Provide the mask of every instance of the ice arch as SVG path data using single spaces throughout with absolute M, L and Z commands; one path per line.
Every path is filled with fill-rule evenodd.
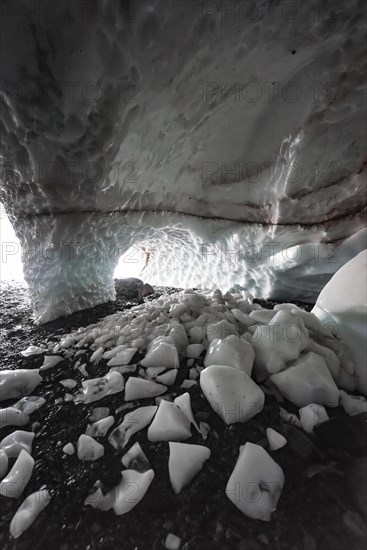
M 366 246 L 365 221 L 365 17 L 363 0 L 352 0 L 347 3 L 301 2 L 255 3 L 222 1 L 201 3 L 194 0 L 93 1 L 54 1 L 51 8 L 35 0 L 8 2 L 1 3 L 3 25 L 0 44 L 7 52 L 0 65 L 1 80 L 0 151 L 2 161 L 1 196 L 23 248 L 24 269 L 38 323 L 114 298 L 113 274 L 118 258 L 132 246 L 144 246 L 150 254 L 144 274 L 148 282 L 184 286 L 245 285 L 258 296 L 313 300 L 337 268 Z

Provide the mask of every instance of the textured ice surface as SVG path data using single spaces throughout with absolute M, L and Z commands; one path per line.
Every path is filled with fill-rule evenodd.
M 113 272 L 120 256 L 131 249 L 130 261 L 138 260 L 143 267 L 144 279 L 153 284 L 231 288 L 235 283 L 250 289 L 256 297 L 314 300 L 335 270 L 365 247 L 363 208 L 365 202 L 364 1 L 357 0 L 329 3 L 297 0 L 290 16 L 288 1 L 263 3 L 258 11 L 241 10 L 241 3 L 236 1 L 237 16 L 229 15 L 221 8 L 213 12 L 213 4 L 187 0 L 142 0 L 138 2 L 90 2 L 87 18 L 80 3 L 54 2 L 56 17 L 50 17 L 48 10 L 33 9 L 34 0 L 8 11 L 1 39 L 7 57 L 1 61 L 1 199 L 13 223 L 23 251 L 25 278 L 29 285 L 37 322 L 43 322 L 114 298 Z
M 321 292 L 313 311 L 324 323 L 334 327 L 338 335 L 347 345 L 351 356 L 354 361 L 357 378 L 357 388 L 367 395 L 367 355 L 366 351 L 367 341 L 367 251 L 365 250 L 351 260 L 339 270 Z

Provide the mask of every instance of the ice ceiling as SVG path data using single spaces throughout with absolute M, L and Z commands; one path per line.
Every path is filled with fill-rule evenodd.
M 0 123 L 2 168 L 0 196 L 22 245 L 25 278 L 29 286 L 38 323 L 115 298 L 113 273 L 121 255 L 129 250 L 143 265 L 142 277 L 153 284 L 229 288 L 237 283 L 257 296 L 314 301 L 320 290 L 337 269 L 366 246 L 365 199 L 365 1 L 352 0 L 332 3 L 307 1 L 251 2 L 178 0 L 100 1 L 5 1 L 1 3 L 1 108 Z

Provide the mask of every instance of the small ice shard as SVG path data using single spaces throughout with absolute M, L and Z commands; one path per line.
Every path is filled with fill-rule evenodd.
M 196 367 L 192 367 L 194 368 L 190 368 L 189 372 L 189 376 L 191 380 L 196 380 L 194 379 L 198 378 L 199 373 Z
M 88 425 L 86 432 L 86 436 L 87 435 L 91 437 L 104 437 L 107 433 L 108 431 L 114 423 L 114 417 L 112 416 L 108 416 L 108 417 L 101 419 L 97 421 L 92 424 Z
M 306 349 L 309 341 L 305 327 L 301 318 L 291 312 L 282 310 L 277 312 L 275 316 L 270 321 L 268 325 L 258 325 L 251 339 L 251 343 L 255 352 L 255 366 L 257 370 L 264 371 L 271 374 L 283 370 L 287 361 L 298 359 L 302 351 Z
M 168 466 L 170 479 L 172 487 L 175 493 L 179 494 L 183 487 L 189 484 L 192 479 L 197 475 L 202 468 L 205 461 L 209 458 L 211 453 L 210 449 L 204 446 L 172 442 L 169 442 L 169 448 L 170 452 Z
M 151 441 L 165 441 L 184 440 L 191 437 L 190 422 L 182 410 L 174 403 L 162 399 L 154 419 L 148 430 L 148 439 Z
M 199 424 L 199 430 L 204 440 L 207 439 L 208 434 L 210 430 L 210 426 L 208 423 L 201 421 Z
M 62 449 L 64 453 L 70 456 L 74 454 L 75 453 L 75 449 L 73 444 L 70 442 L 69 442 Z
M 19 498 L 23 492 L 31 477 L 34 465 L 34 459 L 23 449 L 22 449 L 15 463 L 10 471 L 0 484 L 0 494 L 6 497 L 13 498 Z
M 252 345 L 244 339 L 234 335 L 231 335 L 222 340 L 216 339 L 212 340 L 204 359 L 204 365 L 207 367 L 211 365 L 224 365 L 236 368 L 251 376 L 255 355 Z
M 169 333 L 169 337 L 172 338 L 173 342 L 178 350 L 184 350 L 187 346 L 189 342 L 188 343 L 188 338 L 186 332 L 182 324 L 177 324 L 171 329 Z
M 186 349 L 186 357 L 194 359 L 200 356 L 200 355 L 204 349 L 204 347 L 202 344 L 198 343 L 194 344 L 189 344 Z
M 98 347 L 93 353 L 90 358 L 90 362 L 96 364 L 98 364 L 102 358 L 103 355 L 105 350 L 104 349 L 103 347 Z
M 109 350 L 104 352 L 102 358 L 108 360 L 110 359 L 116 355 L 121 351 L 124 349 L 126 349 L 127 345 L 125 344 L 121 344 L 123 345 L 119 345 Z
M 245 372 L 232 367 L 217 365 L 211 365 L 203 370 L 200 375 L 200 386 L 206 398 L 213 409 L 223 420 L 227 425 L 239 422 L 246 422 L 261 411 L 264 405 L 265 395 L 261 389 Z
M 45 357 L 44 355 L 44 360 L 42 365 L 39 370 L 44 371 L 54 367 L 64 360 L 63 357 L 59 356 L 50 356 L 46 355 Z
M 290 401 L 299 407 L 303 407 L 311 403 L 321 404 L 330 407 L 334 407 L 338 406 L 339 398 L 339 391 L 332 377 L 323 357 L 322 357 L 311 352 L 304 355 L 293 365 L 285 370 L 272 375 L 271 379 L 275 384 L 281 393 Z
M 312 434 L 314 426 L 329 419 L 329 417 L 323 405 L 312 403 L 299 409 L 299 414 L 302 427 L 305 432 Z
M 42 380 L 42 378 L 39 374 L 38 369 L 31 370 L 23 369 L 19 369 L 15 370 L 4 370 L 0 371 L 0 401 L 29 395 L 38 385 Z
M 288 443 L 285 437 L 275 430 L 271 428 L 267 428 L 266 430 L 266 434 L 268 441 L 270 450 L 273 451 L 277 450 L 281 448 Z
M 152 420 L 157 410 L 157 406 L 148 406 L 144 407 L 140 407 L 126 414 L 121 424 L 113 430 L 108 439 L 109 443 L 116 449 L 122 449 L 128 442 L 131 436 L 135 433 L 146 427 Z
M 237 331 L 235 325 L 225 320 L 222 320 L 216 323 L 209 323 L 207 327 L 207 337 L 209 342 L 211 342 L 215 339 L 223 339 L 230 335 L 237 335 Z
M 144 496 L 150 485 L 154 477 L 154 471 L 151 469 L 143 473 L 131 469 L 122 471 L 122 478 L 119 484 L 110 491 L 113 496 L 113 502 L 112 507 L 116 515 L 122 515 L 132 510 L 140 501 Z M 111 498 L 108 492 L 105 498 L 107 501 Z
M 147 367 L 158 367 L 173 368 L 177 369 L 179 366 L 179 361 L 177 349 L 172 338 L 161 336 L 153 339 L 147 350 L 147 353 L 141 363 L 142 366 Z
M 45 349 L 38 346 L 30 345 L 27 349 L 20 352 L 24 357 L 28 357 L 37 355 L 42 354 L 45 350 Z
M 137 441 L 122 458 L 121 461 L 123 465 L 126 469 L 130 469 L 135 470 L 141 473 L 143 473 L 151 469 L 151 467 L 148 460 L 139 443 Z
M 181 539 L 177 536 L 171 533 L 169 533 L 166 538 L 165 542 L 165 546 L 166 550 L 179 550 L 179 549 L 181 545 Z
M 74 345 L 76 343 L 76 339 L 74 336 L 70 335 L 62 339 L 59 344 L 61 348 L 67 349 Z
M 122 375 L 117 372 L 110 372 L 101 378 L 89 379 L 82 382 L 82 392 L 76 396 L 75 401 L 87 404 L 97 401 L 107 396 L 120 392 L 124 389 L 124 380 Z
M 180 386 L 180 387 L 184 389 L 189 389 L 193 386 L 197 384 L 197 381 L 195 380 L 184 379 Z
M 247 442 L 242 449 L 234 469 L 226 486 L 226 495 L 231 501 L 242 513 L 248 517 L 265 521 L 271 521 L 271 513 L 275 511 L 284 485 L 284 474 L 280 467 L 261 446 Z
M 177 376 L 177 372 L 179 372 L 175 369 L 170 369 L 170 370 L 162 374 L 160 374 L 156 377 L 156 381 L 162 384 L 169 386 L 174 384 Z
M 42 510 L 50 503 L 50 495 L 48 489 L 41 489 L 29 495 L 23 502 L 13 517 L 10 526 L 10 533 L 15 539 L 22 535 L 22 533 L 30 527 Z
M 104 447 L 88 435 L 82 434 L 79 438 L 77 444 L 77 455 L 79 460 L 86 461 L 94 461 L 100 458 L 104 455 Z
M 1 447 L 0 449 L 0 479 L 2 479 L 4 477 L 8 470 L 8 456 L 6 452 Z
M 194 425 L 198 432 L 200 432 L 200 429 L 194 417 L 191 406 L 191 401 L 190 394 L 186 392 L 186 393 L 183 394 L 174 399 L 174 404 L 175 404 L 180 407 L 180 408 L 190 422 Z
M 341 405 L 346 413 L 351 416 L 365 412 L 367 412 L 367 401 L 365 397 L 361 396 L 350 395 L 341 389 L 339 393 L 340 395 Z
M 59 383 L 65 387 L 69 389 L 73 389 L 77 384 L 77 383 L 75 380 L 71 379 L 63 379 L 65 380 L 60 380 Z
M 89 418 L 90 421 L 93 422 L 100 420 L 108 416 L 109 416 L 110 410 L 108 407 L 97 407 L 93 409 L 91 414 Z
M 26 450 L 31 456 L 32 450 L 32 444 L 35 436 L 34 432 L 25 431 L 21 430 L 16 430 L 4 438 L 0 443 L 0 449 L 4 450 L 9 458 L 13 458 L 18 457 L 22 449 Z
M 161 384 L 139 378 L 133 377 L 129 377 L 125 387 L 125 401 L 132 401 L 141 399 L 145 399 L 155 397 L 163 394 L 167 391 L 167 387 Z
M 126 348 L 122 350 L 115 355 L 108 361 L 107 366 L 121 366 L 128 365 L 131 360 L 135 354 L 137 350 L 136 346 L 133 348 Z
M 4 409 L 0 409 L 0 428 L 10 425 L 11 426 L 23 426 L 29 423 L 30 421 L 29 415 L 13 407 L 8 407 Z
M 36 411 L 44 405 L 46 401 L 43 397 L 37 396 L 26 396 L 21 399 L 11 406 L 18 410 L 27 414 L 31 414 Z

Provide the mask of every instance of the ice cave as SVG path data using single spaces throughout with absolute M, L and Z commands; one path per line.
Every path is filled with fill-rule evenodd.
M 0 5 L 0 330 L 0 545 L 4 550 L 41 549 L 52 544 L 56 549 L 193 550 L 360 550 L 367 545 L 367 164 L 366 53 L 367 9 L 364 0 L 1 0 Z

